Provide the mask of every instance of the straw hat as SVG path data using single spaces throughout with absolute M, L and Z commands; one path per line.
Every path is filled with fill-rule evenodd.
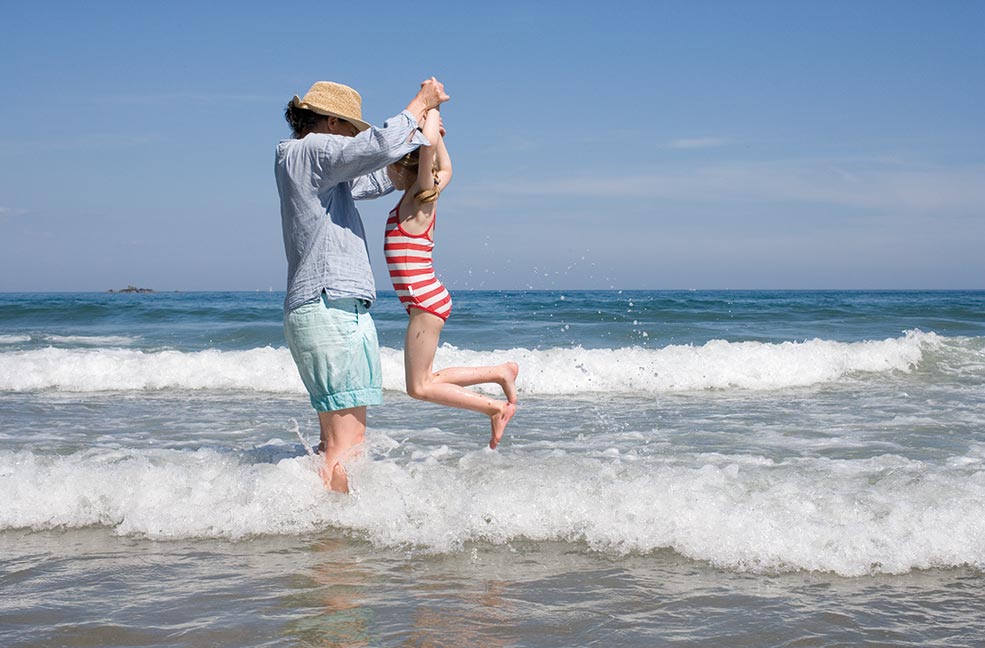
M 291 103 L 296 107 L 309 110 L 322 115 L 338 117 L 352 123 L 360 132 L 368 129 L 371 125 L 361 120 L 361 96 L 354 89 L 339 83 L 320 81 L 313 84 L 303 98 L 295 95 Z

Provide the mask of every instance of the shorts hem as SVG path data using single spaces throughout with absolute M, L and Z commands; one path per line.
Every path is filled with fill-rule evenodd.
M 356 407 L 381 405 L 383 401 L 382 388 L 368 388 L 366 389 L 355 390 L 317 397 L 311 396 L 310 401 L 313 408 L 317 411 L 332 411 L 355 408 Z

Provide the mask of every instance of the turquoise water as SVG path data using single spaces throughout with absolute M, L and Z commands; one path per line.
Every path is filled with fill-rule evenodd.
M 606 641 L 618 645 L 975 645 L 985 630 L 980 611 L 985 545 L 985 292 L 637 291 L 466 292 L 458 292 L 435 366 L 520 362 L 520 408 L 498 452 L 485 449 L 489 423 L 477 415 L 412 401 L 403 394 L 401 347 L 405 316 L 393 294 L 383 293 L 372 311 L 380 332 L 386 404 L 370 411 L 367 448 L 350 466 L 354 493 L 346 498 L 323 491 L 306 448 L 318 431 L 281 333 L 281 293 L 0 294 L 0 534 L 0 639 L 4 645 L 441 645 L 567 646 Z

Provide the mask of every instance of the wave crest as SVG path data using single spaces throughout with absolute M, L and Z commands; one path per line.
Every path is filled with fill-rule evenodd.
M 585 349 L 581 346 L 484 352 L 442 345 L 435 358 L 435 367 L 496 364 L 511 358 L 522 365 L 517 389 L 524 394 L 558 395 L 597 392 L 646 394 L 711 389 L 773 390 L 834 382 L 856 374 L 912 370 L 920 364 L 925 352 L 949 342 L 933 333 L 909 331 L 899 338 L 848 343 L 820 339 L 779 343 L 711 341 L 701 346 L 677 345 L 658 348 Z M 149 351 L 115 348 L 48 348 L 35 350 L 0 352 L 0 391 L 59 390 L 69 392 L 172 390 L 240 390 L 275 393 L 304 393 L 288 349 L 267 347 L 241 351 Z M 402 350 L 386 348 L 381 350 L 385 390 L 404 390 Z
M 0 485 L 6 497 L 0 512 L 0 529 L 105 526 L 120 534 L 162 539 L 207 538 L 241 539 L 253 535 L 310 533 L 335 527 L 382 547 L 411 548 L 436 553 L 459 552 L 470 543 L 567 542 L 617 556 L 670 549 L 685 557 L 740 571 L 818 570 L 853 576 L 965 565 L 985 568 L 985 503 L 980 496 L 985 484 L 982 456 L 968 457 L 965 463 L 942 466 L 887 455 L 864 460 L 790 459 L 776 462 L 763 457 L 714 455 L 628 461 L 554 453 L 541 455 L 479 451 L 449 461 L 425 460 L 399 463 L 389 459 L 363 460 L 348 465 L 354 492 L 348 498 L 324 491 L 313 459 L 306 456 L 284 458 L 274 463 L 255 463 L 211 450 L 138 452 L 99 450 L 58 457 L 0 451 Z

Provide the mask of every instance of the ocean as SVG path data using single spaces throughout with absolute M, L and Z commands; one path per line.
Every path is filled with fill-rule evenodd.
M 0 646 L 981 646 L 985 637 L 985 291 L 573 291 L 513 292 L 457 291 L 434 366 L 519 362 L 519 407 L 498 450 L 489 450 L 486 416 L 410 400 L 404 393 L 401 349 L 406 318 L 393 293 L 383 292 L 373 309 L 382 347 L 385 405 L 370 409 L 366 448 L 349 466 L 352 495 L 325 492 L 309 449 L 317 440 L 317 423 L 282 337 L 282 293 L 0 294 Z

